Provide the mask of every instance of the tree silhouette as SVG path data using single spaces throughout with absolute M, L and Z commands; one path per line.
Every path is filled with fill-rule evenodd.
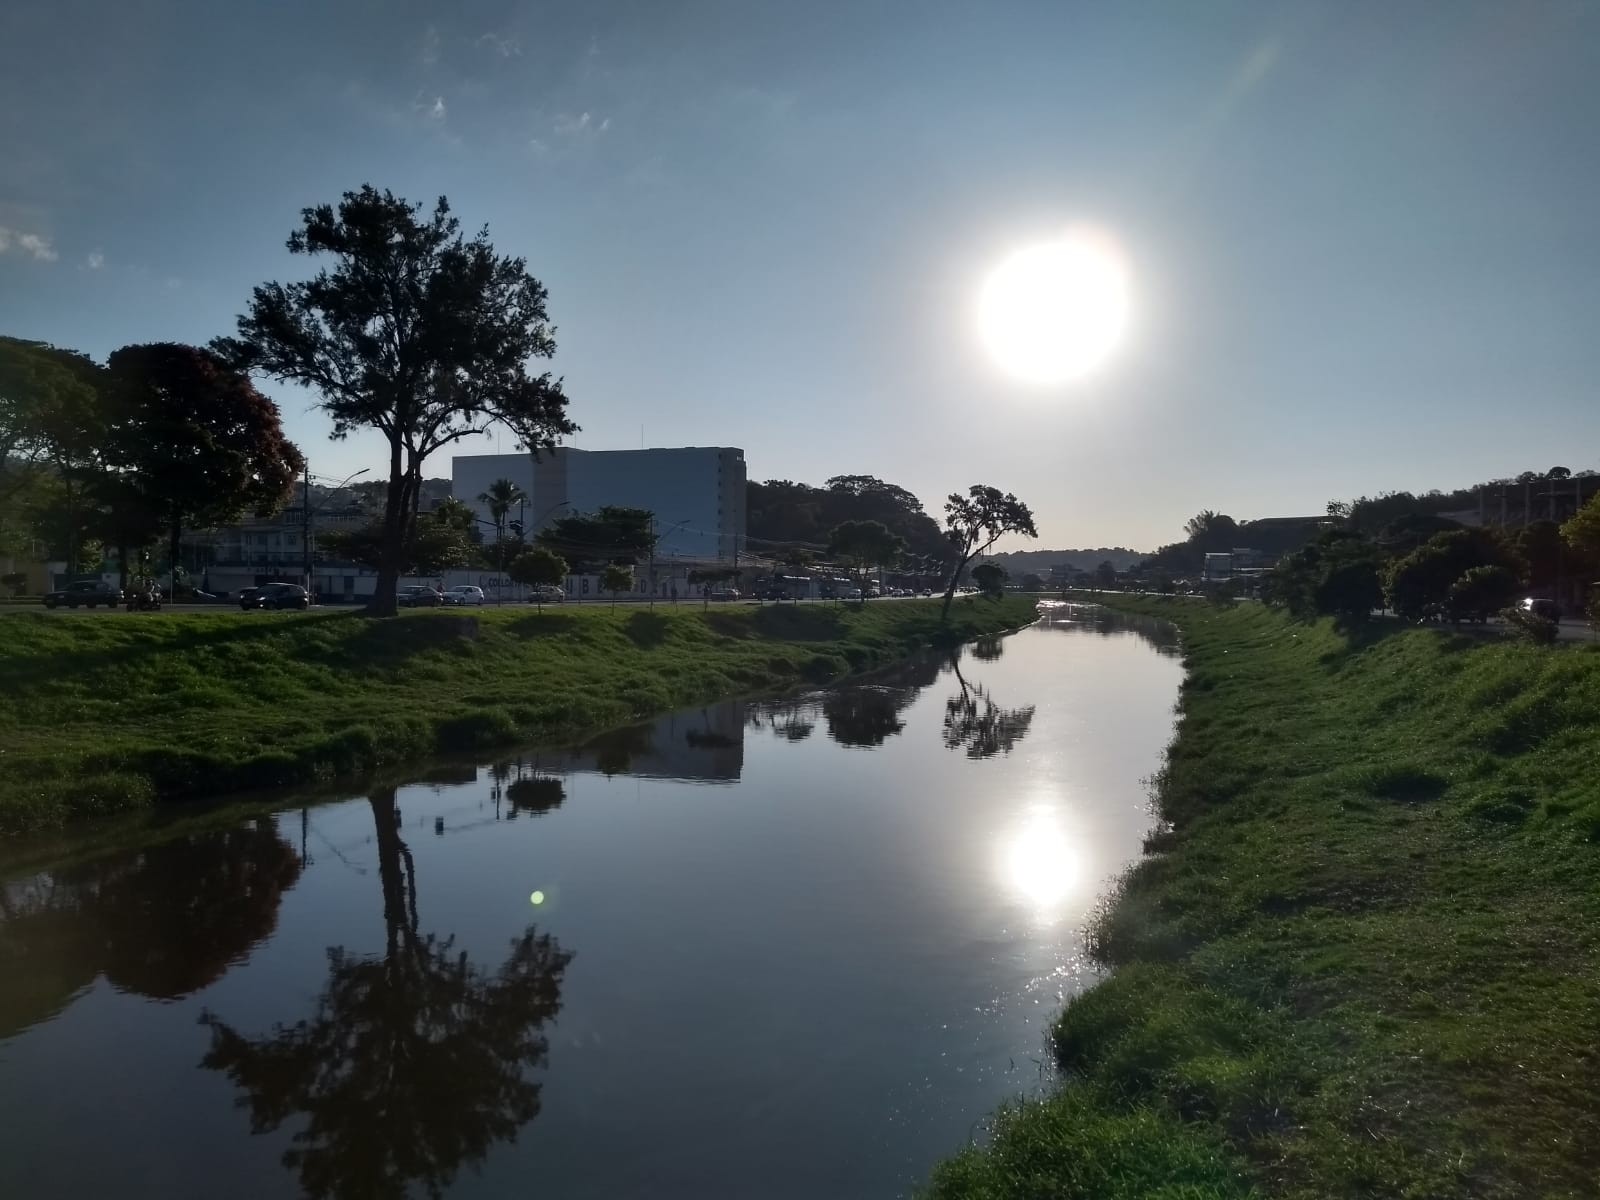
M 562 780 L 554 777 L 534 776 L 514 780 L 507 785 L 505 795 L 511 806 L 506 819 L 513 819 L 523 811 L 539 816 L 560 807 L 565 801 L 565 788 Z
M 965 497 L 952 492 L 945 504 L 947 536 L 955 561 L 947 583 L 940 620 L 947 618 L 962 572 L 973 559 L 989 551 L 1003 535 L 1014 533 L 1034 538 L 1038 536 L 1030 509 L 1013 495 L 985 485 L 973 485 Z
M 217 339 L 212 347 L 236 368 L 315 388 L 337 439 L 371 427 L 387 440 L 389 470 L 379 542 L 379 565 L 372 612 L 393 616 L 407 535 L 416 523 L 425 460 L 452 443 L 504 422 L 531 451 L 553 448 L 560 436 L 574 432 L 559 379 L 528 373 L 530 359 L 552 357 L 555 347 L 543 285 L 528 273 L 524 259 L 499 256 L 483 231 L 468 241 L 442 196 L 431 211 L 367 184 L 332 204 L 302 210 L 302 226 L 289 235 L 289 252 L 331 260 L 332 265 L 307 281 L 258 285 L 234 337 Z
M 277 406 L 255 388 L 247 377 L 231 370 L 210 351 L 182 344 L 127 345 L 109 355 L 107 381 L 114 394 L 115 419 L 109 434 L 110 454 L 150 512 L 159 514 L 169 539 L 169 563 L 176 583 L 183 528 L 207 528 L 236 520 L 248 510 L 263 518 L 277 511 L 288 498 L 305 459 L 284 435 Z
M 964 748 L 968 757 L 974 759 L 990 757 L 998 753 L 1009 753 L 1028 732 L 1036 707 L 1005 709 L 997 705 L 980 685 L 970 684 L 961 675 L 958 656 L 951 660 L 952 669 L 959 683 L 959 691 L 947 699 L 943 733 L 946 747 L 952 749 Z
M 518 1130 L 540 1112 L 540 1083 L 527 1076 L 546 1062 L 549 1046 L 541 1027 L 559 1012 L 561 980 L 571 955 L 531 927 L 512 941 L 505 963 L 491 974 L 454 949 L 453 940 L 419 932 L 414 863 L 402 838 L 393 788 L 371 796 L 387 939 L 383 955 L 355 955 L 337 946 L 328 950 L 329 976 L 311 1017 L 254 1038 L 244 1036 L 209 1011 L 200 1018 L 212 1035 L 202 1066 L 225 1073 L 240 1089 L 255 1133 L 270 1132 L 291 1121 L 299 1125 L 281 1161 L 297 1174 L 304 1195 L 403 1199 L 414 1185 L 439 1198 L 462 1165 L 477 1166 L 496 1142 L 515 1140 Z
M 939 658 L 930 655 L 913 659 L 887 671 L 881 672 L 862 684 L 835 689 L 823 694 L 820 704 L 821 715 L 826 719 L 828 735 L 842 746 L 872 749 L 903 730 L 905 726 L 899 715 L 912 704 L 921 691 L 936 681 L 943 665 Z
M 299 877 L 302 861 L 266 818 L 238 828 L 189 834 L 163 843 L 41 874 L 28 886 L 0 896 L 0 976 L 9 982 L 0 993 L 0 1037 L 58 1012 L 99 975 L 120 989 L 163 1000 L 179 999 L 216 981 L 274 930 L 282 895 Z

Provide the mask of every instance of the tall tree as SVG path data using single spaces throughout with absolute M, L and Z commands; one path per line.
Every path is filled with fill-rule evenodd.
M 69 575 L 78 573 L 80 552 L 98 524 L 101 512 L 96 500 L 107 473 L 105 450 L 111 414 L 104 384 L 104 369 L 82 354 L 37 342 L 0 337 L 0 499 L 23 489 L 34 477 L 28 466 L 42 466 L 56 478 L 59 511 L 47 515 L 54 534 L 47 539 L 57 544 L 66 559 Z
M 526 502 L 527 496 L 523 489 L 512 480 L 502 478 L 495 481 L 476 498 L 488 508 L 499 539 L 503 541 L 507 517 L 511 510 L 520 503 Z
M 961 574 L 974 558 L 989 551 L 1002 536 L 1015 533 L 1034 538 L 1038 536 L 1030 509 L 1013 495 L 985 485 L 973 485 L 965 497 L 953 492 L 945 505 L 947 538 L 954 552 L 955 562 L 947 583 L 940 620 L 947 618 Z
M 112 353 L 107 364 L 107 384 L 114 396 L 115 421 L 109 431 L 109 455 L 150 511 L 159 514 L 169 538 L 170 563 L 176 583 L 182 532 L 186 526 L 204 528 L 236 520 L 248 510 L 265 517 L 283 506 L 305 461 L 284 435 L 277 406 L 212 352 L 181 344 L 128 345 Z
M 389 464 L 374 614 L 392 615 L 407 530 L 415 523 L 424 461 L 442 447 L 503 422 L 534 452 L 577 428 L 568 417 L 560 380 L 529 373 L 529 359 L 552 357 L 556 346 L 546 310 L 547 289 L 528 273 L 524 259 L 498 256 L 484 229 L 467 241 L 443 196 L 427 216 L 420 206 L 368 186 L 345 194 L 337 208 L 327 205 L 306 209 L 287 246 L 295 254 L 332 256 L 334 267 L 305 282 L 258 286 L 233 338 L 219 339 L 215 347 L 237 366 L 316 389 L 338 439 L 364 428 L 377 429 L 388 442 Z

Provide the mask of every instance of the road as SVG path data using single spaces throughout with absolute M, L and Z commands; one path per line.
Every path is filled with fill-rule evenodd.
M 37 613 L 63 617 L 107 616 L 126 613 L 124 608 L 62 608 L 49 609 L 40 604 L 0 606 L 0 614 Z M 253 615 L 262 610 L 242 610 L 235 604 L 225 602 L 204 604 L 182 603 L 164 604 L 159 612 L 133 615 L 152 615 L 202 613 L 233 613 L 242 617 Z M 613 603 L 608 597 L 543 605 L 545 609 L 559 610 L 563 607 L 591 608 L 608 606 Z M 659 607 L 706 607 L 702 599 L 681 598 L 676 601 L 657 598 L 655 604 Z M 528 602 L 511 602 L 503 605 L 488 603 L 480 607 L 486 609 L 534 609 L 534 605 Z M 320 605 L 315 608 L 320 612 L 352 612 L 361 610 L 359 605 Z M 650 599 L 620 598 L 615 603 L 622 607 L 644 607 L 650 605 Z M 756 600 L 747 598 L 736 601 L 712 601 L 710 607 L 757 604 Z M 854 602 L 816 599 L 786 601 L 782 603 L 825 604 Z M 928 599 L 928 597 L 877 597 L 872 603 L 899 600 Z

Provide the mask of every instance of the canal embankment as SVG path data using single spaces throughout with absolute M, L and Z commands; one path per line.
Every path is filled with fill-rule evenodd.
M 1088 929 L 1091 947 L 1112 974 L 1065 1006 L 1052 1043 L 1066 1081 L 1051 1097 L 1005 1110 L 988 1138 L 940 1167 L 928 1189 L 932 1197 L 1399 1197 L 1591 1197 L 1600 1171 L 1600 887 L 1600 653 L 1380 627 L 1348 635 L 1255 605 L 1107 597 L 1116 608 L 1171 620 L 1182 630 L 1187 670 L 1175 739 L 1152 786 L 1164 825 Z
M 962 599 L 942 623 L 937 601 L 896 601 L 851 605 L 602 607 L 416 612 L 381 621 L 348 612 L 95 615 L 73 618 L 19 614 L 6 618 L 0 657 L 0 834 L 39 831 L 104 814 L 351 776 L 433 755 L 543 739 L 569 738 L 706 700 L 825 681 L 882 665 L 927 646 L 957 643 L 1024 625 L 1035 616 L 1032 598 Z

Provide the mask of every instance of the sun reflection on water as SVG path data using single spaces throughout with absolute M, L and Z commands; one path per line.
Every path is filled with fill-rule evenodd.
M 1057 917 L 1068 899 L 1076 890 L 1081 874 L 1079 854 L 1066 833 L 1059 812 L 1051 806 L 1031 807 L 1019 823 L 1003 834 L 1000 845 L 1000 872 L 1005 885 L 1032 910 L 1037 919 L 1048 922 Z

